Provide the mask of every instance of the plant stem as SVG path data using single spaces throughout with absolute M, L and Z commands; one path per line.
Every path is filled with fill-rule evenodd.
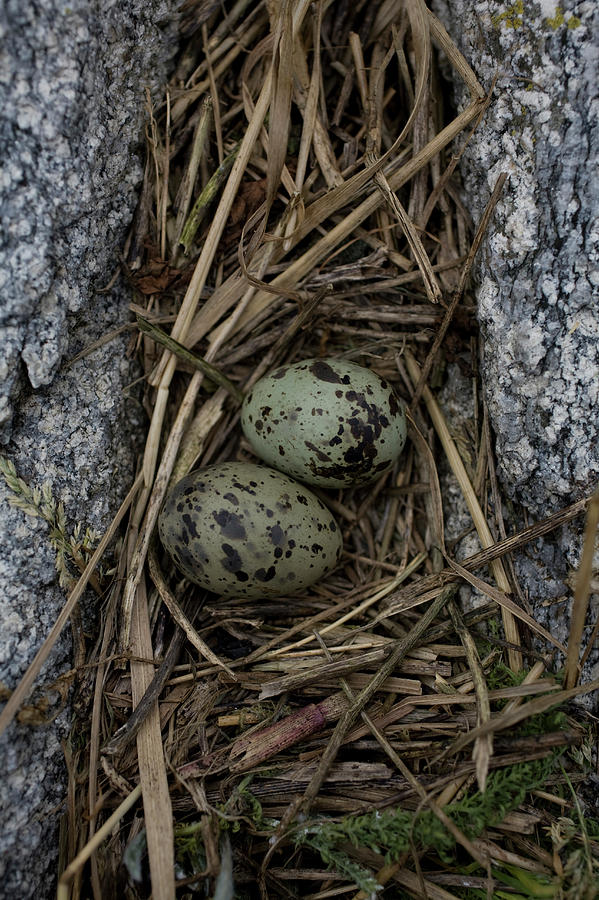
M 152 339 L 168 348 L 173 353 L 181 359 L 200 371 L 211 381 L 226 390 L 241 405 L 244 398 L 243 392 L 232 383 L 227 377 L 205 360 L 188 349 L 167 334 L 160 328 L 138 314 L 136 318 L 141 331 L 149 335 Z

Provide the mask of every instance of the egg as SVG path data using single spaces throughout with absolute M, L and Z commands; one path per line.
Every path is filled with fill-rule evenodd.
M 251 598 L 292 594 L 316 582 L 337 564 L 342 550 L 342 536 L 334 517 L 323 503 L 303 486 L 277 471 L 250 462 L 226 462 L 194 471 L 179 481 L 169 494 L 159 517 L 159 532 L 162 543 L 177 567 L 188 579 L 208 590 L 224 596 Z
M 306 483 L 326 487 L 343 487 L 367 483 L 389 469 L 401 453 L 406 439 L 406 418 L 403 406 L 388 383 L 364 367 L 339 359 L 308 359 L 276 370 L 259 380 L 244 400 L 241 417 L 243 432 L 258 457 L 279 470 Z

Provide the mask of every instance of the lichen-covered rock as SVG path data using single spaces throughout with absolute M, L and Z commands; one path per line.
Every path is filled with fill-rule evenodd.
M 12 441 L 0 451 L 12 461 L 20 478 L 32 489 L 47 485 L 54 501 L 64 503 L 68 537 L 80 522 L 82 537 L 87 528 L 102 534 L 131 484 L 144 418 L 138 403 L 132 398 L 124 399 L 123 391 L 137 374 L 126 354 L 127 336 L 122 336 L 57 374 L 52 384 L 24 397 L 15 413 Z M 58 824 L 63 811 L 66 783 L 64 756 L 60 741 L 69 737 L 70 717 L 66 711 L 48 725 L 14 722 L 0 738 L 0 898 L 54 896 L 58 845 Z M 65 591 L 58 585 L 55 551 L 50 542 L 50 527 L 42 516 L 35 517 L 8 502 L 16 497 L 0 475 L 0 596 L 0 681 L 5 688 L 14 688 L 49 632 L 65 602 Z M 93 322 L 73 326 L 68 347 L 71 356 L 111 329 L 127 315 L 125 297 L 120 291 L 97 302 Z M 58 705 L 56 692 L 46 696 L 46 689 L 58 676 L 72 668 L 70 630 L 65 628 L 41 674 L 28 704 L 51 701 L 46 714 L 52 718 Z M 94 608 L 97 602 L 89 595 L 83 604 L 89 626 L 95 622 Z M 78 570 L 71 562 L 70 570 L 75 577 Z
M 0 449 L 31 488 L 47 484 L 53 498 L 64 503 L 69 534 L 77 524 L 103 532 L 131 484 L 143 420 L 140 407 L 126 388 L 139 374 L 126 352 L 128 337 L 123 334 L 69 367 L 65 361 L 127 320 L 128 294 L 121 286 L 108 294 L 95 293 L 109 281 L 118 264 L 118 252 L 133 212 L 141 171 L 139 150 L 143 148 L 144 91 L 147 84 L 159 88 L 174 50 L 174 0 L 130 1 L 121 4 L 107 3 L 6 0 L 0 7 L 0 202 L 3 228 L 0 234 L 0 428 L 6 445 Z M 69 735 L 70 718 L 67 710 L 47 725 L 15 722 L 0 739 L 0 898 L 47 898 L 55 895 L 59 819 L 65 810 L 66 771 L 61 741 Z M 0 475 L 0 687 L 12 691 L 48 633 L 66 599 L 58 583 L 48 523 L 8 504 L 11 493 Z M 56 676 L 72 668 L 68 626 L 54 649 L 28 702 L 35 705 Z M 88 598 L 89 621 L 95 604 Z
M 144 90 L 147 85 L 156 88 L 164 79 L 164 61 L 172 53 L 174 0 L 130 0 L 123 4 L 77 0 L 66 5 L 52 0 L 36 3 L 5 0 L 0 9 L 0 205 L 4 227 L 0 235 L 0 439 L 9 437 L 13 403 L 26 377 L 34 388 L 51 383 L 68 344 L 68 314 L 89 308 L 93 290 L 104 286 L 115 267 L 114 251 L 130 223 L 142 170 Z
M 484 377 L 489 409 L 496 436 L 499 474 L 508 493 L 539 515 L 589 491 L 599 475 L 599 442 L 597 438 L 599 399 L 599 203 L 597 159 L 599 155 L 599 4 L 592 2 L 499 3 L 494 0 L 434 0 L 433 7 L 487 89 L 497 75 L 492 103 L 462 157 L 464 197 L 477 222 L 501 171 L 509 176 L 478 262 L 477 306 L 484 339 Z M 458 102 L 465 102 L 466 93 L 457 89 Z

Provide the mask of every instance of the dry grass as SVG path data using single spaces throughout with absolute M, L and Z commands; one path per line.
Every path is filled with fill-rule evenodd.
M 490 897 L 510 884 L 525 896 L 551 896 L 546 885 L 595 884 L 594 843 L 587 835 L 584 860 L 574 869 L 575 838 L 556 826 L 569 780 L 580 778 L 565 751 L 587 746 L 587 732 L 573 717 L 558 719 L 548 709 L 598 685 L 575 686 L 591 573 L 592 525 L 577 590 L 577 634 L 569 655 L 567 690 L 561 691 L 546 659 L 532 649 L 531 633 L 553 641 L 520 605 L 508 553 L 584 512 L 586 500 L 508 537 L 494 518 L 496 488 L 486 415 L 476 419 L 468 453 L 453 436 L 430 386 L 444 351 L 472 368 L 476 390 L 477 337 L 467 290 L 474 254 L 492 220 L 503 177 L 475 234 L 452 179 L 458 154 L 488 103 L 475 75 L 421 0 L 343 3 L 236 3 L 228 7 L 188 0 L 183 17 L 188 36 L 163 104 L 149 113 L 146 179 L 136 223 L 128 242 L 127 268 L 140 328 L 136 343 L 146 372 L 144 400 L 151 418 L 143 464 L 127 505 L 129 524 L 116 579 L 107 593 L 101 641 L 89 654 L 86 682 L 91 711 L 77 726 L 89 733 L 72 756 L 67 850 L 59 897 L 171 897 L 185 897 L 366 897 L 368 871 L 396 897 Z M 325 498 L 343 525 L 345 554 L 336 572 L 301 596 L 269 602 L 221 600 L 177 579 L 153 537 L 157 517 L 168 486 L 194 467 L 250 454 L 238 427 L 239 399 L 261 374 L 280 363 L 317 355 L 345 356 L 369 366 L 393 383 L 411 411 L 411 442 L 393 472 L 368 489 L 329 493 Z M 458 565 L 445 545 L 443 504 L 437 468 L 443 454 L 463 493 L 483 550 Z M 404 847 L 354 840 L 370 814 L 398 810 L 412 815 Z M 97 562 L 96 553 L 43 650 L 1 714 L 2 728 L 15 715 Z M 470 91 L 470 104 L 457 116 L 448 109 L 437 63 L 439 48 Z M 476 796 L 476 784 L 495 805 L 480 828 L 458 811 Z M 454 599 L 456 588 L 469 583 L 488 597 L 478 610 L 463 615 Z M 453 857 L 442 852 L 441 832 L 453 840 Z M 348 816 L 339 842 L 328 829 Z M 487 623 L 502 615 L 504 633 Z

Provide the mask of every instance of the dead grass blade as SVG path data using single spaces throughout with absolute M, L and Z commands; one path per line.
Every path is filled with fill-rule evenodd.
M 296 103 L 303 117 L 303 125 L 298 155 L 295 179 L 297 191 L 301 192 L 303 187 L 307 168 L 310 149 L 313 143 L 316 124 L 318 99 L 319 95 L 321 71 L 320 64 L 320 39 L 322 20 L 323 0 L 319 0 L 317 7 L 317 13 L 314 25 L 314 43 L 313 69 L 308 82 L 303 81 L 301 71 L 295 85 L 295 97 Z M 305 60 L 305 52 L 297 37 L 294 52 Z
M 447 606 L 456 631 L 465 649 L 477 699 L 478 713 L 478 724 L 483 725 L 490 721 L 491 713 L 488 692 L 483 670 L 475 643 L 466 627 L 461 612 L 452 598 Z M 489 768 L 489 764 L 493 751 L 493 734 L 487 734 L 475 740 L 472 755 L 476 768 L 477 783 L 480 791 L 484 792 Z
M 262 764 L 275 755 L 323 729 L 326 724 L 336 720 L 347 708 L 348 704 L 342 693 L 337 693 L 318 704 L 312 704 L 271 725 L 253 732 L 247 736 L 243 736 L 235 741 L 229 755 L 231 772 L 243 772 Z
M 432 420 L 453 472 L 457 479 L 467 504 L 483 547 L 490 547 L 494 542 L 489 528 L 471 484 L 459 453 L 451 436 L 444 417 L 436 401 L 428 388 L 423 388 L 423 397 Z M 506 638 L 511 644 L 520 645 L 520 640 L 516 623 L 512 614 L 502 606 L 502 615 Z M 501 591 L 508 595 L 511 589 L 501 561 L 496 559 L 491 565 L 494 576 Z M 413 356 L 406 352 L 406 364 L 414 385 L 418 383 L 420 370 Z M 520 653 L 512 649 L 509 652 L 510 667 L 515 671 L 522 669 L 522 657 Z
M 215 215 L 171 334 L 173 338 L 181 343 L 185 343 L 185 338 L 203 289 L 238 188 L 263 122 L 268 106 L 272 80 L 272 72 L 270 69 L 263 86 L 251 120 L 244 136 L 220 202 Z M 160 379 L 159 390 L 159 397 L 161 401 L 156 404 L 150 427 L 144 461 L 144 476 L 147 487 L 152 482 L 158 451 L 158 439 L 162 429 L 169 386 L 175 370 L 175 358 L 167 351 L 163 357 L 155 379 Z
M 138 314 L 137 321 L 140 331 L 148 335 L 158 343 L 170 350 L 173 354 L 199 371 L 213 383 L 222 387 L 241 405 L 245 395 L 221 372 L 204 359 L 190 351 L 177 341 L 172 338 L 161 329 Z
M 425 461 L 430 480 L 429 485 L 433 513 L 431 525 L 435 538 L 436 547 L 445 553 L 444 520 L 441 489 L 434 455 L 414 421 L 408 414 L 408 420 L 411 439 Z
M 273 37 L 273 60 L 272 97 L 270 105 L 265 212 L 264 218 L 265 222 L 277 192 L 287 153 L 293 80 L 292 66 L 293 56 L 292 0 L 283 0 L 277 12 L 277 21 Z
M 583 547 L 579 570 L 577 574 L 572 609 L 565 670 L 565 684 L 566 688 L 574 687 L 579 677 L 579 663 L 582 638 L 588 608 L 597 530 L 599 526 L 599 488 L 593 495 L 588 506 L 585 526 Z
M 181 631 L 189 641 L 205 659 L 227 672 L 233 680 L 237 682 L 237 676 L 208 646 L 197 633 L 193 626 L 170 591 L 161 571 L 155 551 L 150 547 L 148 558 L 150 575 L 165 605 Z
M 144 526 L 136 542 L 129 566 L 129 572 L 123 594 L 120 645 L 124 653 L 129 646 L 133 606 L 137 588 L 143 575 L 143 567 L 161 506 L 164 499 L 181 441 L 191 417 L 196 397 L 201 385 L 203 374 L 196 372 L 190 382 L 176 419 L 171 430 L 147 509 L 144 521 Z M 138 504 L 138 513 L 142 516 L 145 505 Z M 164 407 L 159 414 L 164 415 Z
M 147 843 L 153 896 L 157 900 L 173 900 L 175 894 L 173 818 L 162 741 L 158 703 L 154 702 L 137 735 L 137 752 L 143 801 Z M 153 658 L 153 649 L 147 607 L 147 601 L 144 582 L 140 582 L 135 602 L 132 636 L 132 648 L 139 660 Z M 131 664 L 131 677 L 133 707 L 140 703 L 154 676 L 153 664 L 132 659 Z
M 383 599 L 420 568 L 426 558 L 424 554 L 420 554 L 394 578 L 389 580 L 384 586 L 339 618 L 334 620 L 330 625 L 321 627 L 318 632 L 321 636 L 340 627 L 354 618 L 360 617 L 365 611 Z M 269 659 L 311 643 L 315 640 L 314 633 L 305 638 L 272 651 L 269 655 Z
M 426 9 L 426 13 L 428 17 L 431 33 L 433 38 L 439 45 L 459 74 L 459 75 L 467 86 L 473 98 L 483 99 L 485 96 L 485 92 L 472 69 L 449 36 L 446 30 L 440 21 L 430 10 Z
M 220 389 L 203 404 L 189 425 L 181 442 L 178 454 L 169 481 L 174 484 L 193 469 L 205 446 L 207 438 L 212 430 L 222 419 L 224 415 L 224 406 L 227 395 L 224 389 Z
M 69 887 L 70 883 L 81 870 L 87 861 L 98 848 L 104 840 L 108 839 L 112 832 L 119 824 L 122 819 L 141 797 L 141 785 L 137 785 L 121 803 L 88 843 L 62 873 L 59 880 L 57 891 L 57 900 L 69 900 L 70 894 Z
M 208 214 L 210 207 L 225 181 L 237 157 L 239 146 L 235 146 L 222 161 L 198 197 L 189 215 L 184 219 L 177 242 L 181 247 L 184 254 L 188 254 L 191 246 L 195 239 L 198 229 Z
M 201 161 L 204 154 L 210 130 L 212 111 L 212 101 L 209 97 L 203 100 L 201 115 L 195 130 L 190 159 L 176 196 L 174 205 L 177 212 L 175 224 L 175 237 L 174 242 L 175 246 L 181 242 L 182 233 L 192 200 L 193 191 Z
M 517 533 L 497 542 L 462 561 L 462 565 L 470 571 L 483 566 L 495 559 L 519 549 L 537 538 L 545 535 L 583 514 L 589 503 L 591 498 L 584 498 L 550 515 Z
M 162 189 L 160 201 L 160 238 L 161 258 L 166 259 L 167 239 L 167 232 L 166 228 L 169 203 L 169 185 L 170 163 L 170 145 L 171 123 L 170 110 L 171 112 L 170 93 L 167 88 L 166 96 L 165 144 L 163 154 L 162 179 Z
M 375 182 L 390 209 L 398 220 L 406 237 L 422 276 L 422 280 L 430 303 L 440 303 L 443 296 L 442 291 L 438 283 L 429 259 L 416 228 L 396 196 L 391 189 L 384 175 L 379 171 L 374 177 Z
M 383 198 L 378 194 L 372 194 L 355 208 L 337 225 L 330 229 L 323 237 L 272 281 L 271 286 L 280 290 L 291 289 L 339 245 L 381 205 Z M 476 118 L 484 101 L 480 100 L 474 102 L 460 114 L 408 163 L 388 178 L 390 190 L 397 190 L 406 183 Z M 339 191 L 348 186 L 347 195 L 341 198 L 337 193 L 334 203 L 332 192 L 325 197 L 318 209 L 307 207 L 304 219 L 293 238 L 294 245 L 335 211 L 335 207 L 350 200 L 356 189 L 347 182 Z M 270 295 L 259 291 L 237 324 L 238 330 L 271 304 L 272 300 Z M 373 174 L 371 169 L 363 180 L 367 181 Z
M 552 644 L 563 653 L 567 652 L 566 647 L 549 632 L 533 619 L 530 615 L 520 608 L 503 592 L 486 583 L 481 579 L 466 570 L 463 566 L 448 558 L 449 565 L 453 569 L 471 585 L 496 601 L 501 608 L 506 610 L 526 624 L 533 631 L 544 638 L 548 642 Z

